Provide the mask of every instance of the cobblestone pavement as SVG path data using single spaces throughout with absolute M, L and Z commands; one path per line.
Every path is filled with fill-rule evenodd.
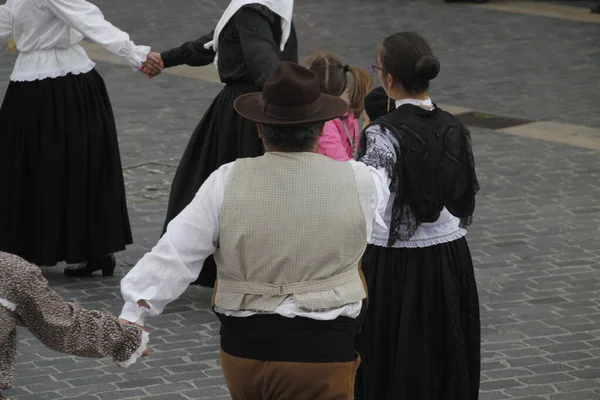
M 482 308 L 483 338 L 482 400 L 512 399 L 583 400 L 600 399 L 600 246 L 600 183 L 600 160 L 598 152 L 477 129 L 472 129 L 481 187 L 475 223 L 468 236 L 476 263 Z M 353 64 L 367 66 L 374 56 L 376 44 L 389 32 L 413 28 L 428 36 L 442 61 L 443 71 L 432 92 L 438 102 L 523 118 L 542 119 L 599 127 L 600 30 L 598 25 L 548 18 L 497 12 L 466 5 L 445 5 L 422 2 L 299 0 L 296 14 L 303 56 L 320 49 L 332 49 Z M 66 280 L 60 268 L 44 270 L 54 286 L 69 300 L 117 313 L 121 306 L 118 283 L 131 265 L 155 244 L 162 226 L 170 182 L 188 137 L 220 85 L 169 75 L 150 81 L 121 66 L 100 63 L 98 67 L 108 85 L 117 118 L 135 244 L 118 257 L 121 264 L 116 277 Z M 55 399 L 102 400 L 131 398 L 156 399 L 229 399 L 218 362 L 218 322 L 209 309 L 210 291 L 193 287 L 161 317 L 151 321 L 153 352 L 149 358 L 125 371 L 106 360 L 77 359 L 52 352 L 22 330 L 16 388 L 8 393 L 15 399 L 51 400 Z M 191 0 L 151 0 L 127 3 L 97 0 L 110 21 L 131 32 L 134 39 L 162 49 L 209 31 L 225 1 Z M 4 56 L 0 59 L 0 94 L 4 93 L 13 58 Z

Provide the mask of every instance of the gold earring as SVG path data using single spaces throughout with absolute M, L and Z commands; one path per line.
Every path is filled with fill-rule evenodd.
M 9 40 L 8 48 L 11 53 L 14 54 L 16 53 L 16 46 L 14 38 L 14 34 L 12 31 Z
M 390 111 L 391 98 L 389 94 L 391 90 L 391 86 L 389 86 L 387 92 L 387 113 L 391 112 Z

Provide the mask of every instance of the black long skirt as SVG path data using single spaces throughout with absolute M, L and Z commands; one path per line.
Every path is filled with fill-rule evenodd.
M 187 146 L 178 168 L 172 184 L 166 219 L 163 230 L 164 234 L 170 221 L 180 213 L 191 201 L 200 187 L 209 176 L 222 165 L 232 162 L 239 158 L 254 157 L 264 154 L 264 147 L 258 136 L 256 124 L 242 117 L 234 110 L 233 105 L 236 98 L 242 94 L 261 91 L 260 89 L 249 85 L 226 85 L 216 97 L 195 130 Z M 216 266 L 212 255 L 205 262 L 199 278 L 196 283 L 206 287 L 214 287 L 216 276 Z
M 103 78 L 93 69 L 88 73 L 27 82 L 10 82 L 0 112 L 0 180 L 2 187 L 0 198 L 0 250 L 18 255 L 38 265 L 52 266 L 61 261 L 76 263 L 90 261 L 124 249 L 132 240 L 115 122 L 110 102 Z
M 356 399 L 367 400 L 477 400 L 480 378 L 480 321 L 478 296 L 471 256 L 466 240 L 462 238 L 455 241 L 426 248 L 387 248 L 369 245 L 364 256 L 362 266 L 369 292 L 369 307 L 356 343 L 362 359 L 362 365 L 357 378 Z

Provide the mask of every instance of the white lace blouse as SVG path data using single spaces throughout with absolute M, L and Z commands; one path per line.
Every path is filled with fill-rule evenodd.
M 444 208 L 437 221 L 430 223 L 421 223 L 412 237 L 406 241 L 396 241 L 392 247 L 399 248 L 423 248 L 453 241 L 465 236 L 467 232 L 459 226 L 461 221 Z M 396 164 L 397 157 L 394 148 L 394 136 L 379 125 L 372 125 L 364 132 L 367 136 L 367 148 L 366 155 L 360 161 L 376 169 L 386 177 L 388 185 L 391 184 L 391 178 L 386 171 L 390 168 L 386 166 Z M 383 220 L 388 228 L 384 229 L 375 226 L 371 239 L 372 244 L 383 247 L 387 247 L 390 233 L 389 229 L 391 225 L 393 203 L 397 194 L 390 190 L 390 195 Z M 434 107 L 432 102 L 429 98 L 425 100 L 405 99 L 396 102 L 397 108 L 404 104 L 410 104 L 428 109 Z
M 130 40 L 129 35 L 107 22 L 99 8 L 85 0 L 7 0 L 6 4 L 0 6 L 0 42 L 6 43 L 12 31 L 19 54 L 11 77 L 12 81 L 31 81 L 64 76 L 68 74 L 79 74 L 88 72 L 96 66 L 90 59 L 85 51 L 78 43 L 85 37 L 101 45 L 109 51 L 126 59 L 132 67 L 137 69 L 145 60 L 151 48 L 144 46 L 137 46 Z

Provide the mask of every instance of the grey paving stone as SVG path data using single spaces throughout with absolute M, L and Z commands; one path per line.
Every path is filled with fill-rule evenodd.
M 71 380 L 72 381 L 78 378 L 87 378 L 91 377 L 95 378 L 99 378 L 103 376 L 102 372 L 97 369 L 85 369 L 81 370 L 78 370 L 60 373 L 56 373 L 52 374 L 53 378 L 58 381 L 67 380 Z
M 71 387 L 65 382 L 57 382 L 51 381 L 53 382 L 48 382 L 36 383 L 29 385 L 24 386 L 33 393 L 40 393 L 56 391 L 57 390 Z
M 575 352 L 559 353 L 546 355 L 551 360 L 557 362 L 567 362 L 574 363 L 580 361 L 593 360 L 595 357 L 591 353 L 582 351 L 573 351 Z
M 218 386 L 211 386 L 207 387 L 204 387 L 200 389 L 196 389 L 182 392 L 182 394 L 191 399 L 206 399 L 219 398 L 222 396 L 228 396 L 228 391 L 224 387 Z
M 598 399 L 598 394 L 592 391 L 578 391 L 580 392 L 565 393 L 552 395 L 550 398 L 552 400 L 594 400 Z
M 194 385 L 199 388 L 209 387 L 216 386 L 225 386 L 226 384 L 225 379 L 222 377 L 206 377 L 208 378 L 198 379 L 193 381 Z
M 588 369 L 577 369 L 568 373 L 578 378 L 579 379 L 586 381 L 591 380 L 597 380 L 600 375 L 600 368 L 592 368 Z
M 11 388 L 13 389 L 6 390 L 2 393 L 8 398 L 13 398 L 19 396 L 23 396 L 31 394 L 27 391 L 21 388 Z
M 194 387 L 190 384 L 185 382 L 180 383 L 168 384 L 164 384 L 155 386 L 147 387 L 146 390 L 150 393 L 155 395 L 158 394 L 173 393 L 177 393 L 181 392 L 184 393 Z
M 56 392 L 47 392 L 45 393 L 41 393 L 22 395 L 16 396 L 13 398 L 20 400 L 52 400 L 59 399 L 63 398 L 63 396 Z
M 69 399 L 74 400 L 99 400 L 99 397 L 94 395 L 88 395 L 84 396 L 81 396 L 69 397 Z
M 533 396 L 545 396 L 556 392 L 555 388 L 550 385 L 531 385 L 521 388 L 509 388 L 504 391 L 515 398 L 529 398 Z
M 33 377 L 40 376 L 44 376 L 55 373 L 57 369 L 51 368 L 37 368 L 33 365 L 29 365 L 28 364 L 26 368 L 23 364 L 20 364 L 17 369 L 17 379 L 29 379 Z
M 40 385 L 46 383 L 53 383 L 55 382 L 51 377 L 50 375 L 40 375 L 38 376 L 34 376 L 26 378 L 20 377 L 19 376 L 16 380 L 16 384 L 19 385 L 24 384 L 28 386 L 35 385 Z
M 75 387 L 58 391 L 67 398 L 71 397 L 85 395 L 92 395 L 102 393 L 116 391 L 117 387 L 113 385 L 104 383 L 100 383 L 96 384 L 93 384 L 86 386 Z
M 164 368 L 168 369 L 171 372 L 175 374 L 191 372 L 198 372 L 198 373 L 202 370 L 211 368 L 208 365 L 195 363 L 193 364 L 189 364 L 173 366 L 168 366 Z
M 161 384 L 164 382 L 159 378 L 142 378 L 144 379 L 130 380 L 123 382 L 116 383 L 115 386 L 122 390 L 134 388 L 142 388 Z
M 98 398 L 101 400 L 113 400 L 134 399 L 141 398 L 147 394 L 144 391 L 139 389 L 133 389 L 129 390 L 120 390 L 112 392 L 98 394 Z
M 545 364 L 533 366 L 530 366 L 527 368 L 536 374 L 544 374 L 558 372 L 567 372 L 571 371 L 575 369 L 574 367 L 567 364 L 561 363 L 548 363 L 550 364 Z
M 115 383 L 120 382 L 124 379 L 117 375 L 108 374 L 100 375 L 95 376 L 90 376 L 81 378 L 73 379 L 66 379 L 66 382 L 75 387 L 89 387 L 90 385 L 108 383 Z
M 485 372 L 485 376 L 495 380 L 499 379 L 516 378 L 525 377 L 535 375 L 531 370 L 523 368 L 509 368 L 511 369 L 506 369 L 487 371 Z
M 572 376 L 565 373 L 554 373 L 550 374 L 547 374 L 535 376 L 519 378 L 520 381 L 527 384 L 534 384 L 532 385 L 541 384 L 555 384 L 561 382 L 566 382 L 576 380 L 576 378 Z
M 500 389 L 506 389 L 525 386 L 525 385 L 516 380 L 512 379 L 507 379 L 503 380 L 497 380 L 482 382 L 481 387 L 482 391 L 486 392 L 487 391 L 492 391 Z
M 174 400 L 183 399 L 187 400 L 188 398 L 189 397 L 185 397 L 183 394 L 175 393 L 172 393 L 168 394 L 163 394 L 152 396 L 147 396 L 143 398 L 146 400 Z

